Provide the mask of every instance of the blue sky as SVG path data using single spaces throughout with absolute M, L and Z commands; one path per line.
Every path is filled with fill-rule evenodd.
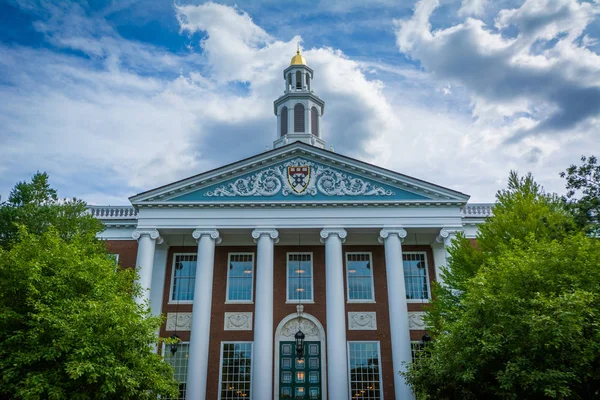
M 70 2 L 0 0 L 0 194 L 4 200 L 16 181 L 26 180 L 37 171 L 47 171 L 62 196 L 82 198 L 92 204 L 127 204 L 129 196 L 263 151 L 276 138 L 272 102 L 283 90 L 282 70 L 287 66 L 298 42 L 315 73 L 314 90 L 327 104 L 323 122 L 324 137 L 335 151 L 472 195 L 472 201 L 492 201 L 497 190 L 504 187 L 510 169 L 532 173 L 547 190 L 562 192 L 564 184 L 557 174 L 583 155 L 600 154 L 600 62 L 598 2 L 570 0 L 422 0 L 417 2 L 384 0 L 199 2 L 150 0 Z

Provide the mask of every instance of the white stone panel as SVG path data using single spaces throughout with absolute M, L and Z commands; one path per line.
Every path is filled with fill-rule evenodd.
M 225 312 L 224 330 L 229 331 L 236 331 L 252 330 L 252 312 Z
M 427 327 L 423 319 L 425 312 L 409 312 L 409 329 L 412 330 L 425 330 L 428 328 Z
M 349 330 L 377 330 L 376 312 L 348 312 L 348 322 Z
M 167 313 L 166 331 L 190 331 L 192 322 L 192 312 L 180 312 L 178 313 Z

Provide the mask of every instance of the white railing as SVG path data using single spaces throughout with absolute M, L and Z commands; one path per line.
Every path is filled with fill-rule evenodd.
M 130 206 L 89 206 L 88 209 L 91 215 L 97 218 L 102 220 L 111 219 L 137 219 L 137 211 L 134 207 Z
M 488 217 L 492 215 L 492 211 L 493 203 L 474 203 L 472 204 L 468 204 L 463 208 L 462 212 L 464 217 L 470 218 L 477 218 Z

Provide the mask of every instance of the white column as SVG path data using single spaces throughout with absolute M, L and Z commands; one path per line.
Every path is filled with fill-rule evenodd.
M 325 243 L 326 283 L 327 355 L 328 388 L 330 400 L 346 400 L 350 399 L 348 380 L 347 345 L 346 336 L 346 320 L 343 267 L 342 244 L 348 233 L 343 229 L 333 229 L 327 228 L 320 231 L 321 242 Z
M 215 229 L 198 229 L 193 232 L 192 236 L 197 240 L 198 244 L 196 275 L 194 293 L 194 304 L 192 314 L 192 321 L 189 350 L 187 381 L 187 398 L 195 400 L 205 399 L 206 395 L 211 314 L 212 302 L 212 293 L 214 269 L 214 261 L 215 245 L 220 242 L 219 232 Z
M 279 232 L 274 229 L 255 229 L 251 234 L 257 244 L 256 290 L 255 303 L 253 359 L 251 370 L 252 390 L 252 397 L 258 399 L 273 399 L 273 353 L 274 349 L 273 314 L 273 281 L 274 244 L 278 242 Z
M 407 234 L 406 230 L 399 228 L 385 228 L 380 231 L 379 241 L 384 243 L 388 293 L 393 368 L 395 399 L 400 400 L 415 399 L 410 387 L 398 372 L 405 369 L 403 364 L 412 362 L 410 337 L 409 320 L 407 306 L 402 253 L 402 242 Z
M 447 269 L 450 256 L 448 248 L 452 243 L 456 237 L 456 234 L 462 230 L 462 228 L 442 228 L 440 232 L 436 238 L 436 242 L 443 245 L 443 264 L 439 265 L 436 259 L 436 279 L 440 284 L 444 284 L 442 273 L 442 268 Z
M 136 267 L 139 268 L 138 273 L 138 282 L 144 292 L 141 295 L 136 297 L 137 304 L 148 303 L 149 305 L 150 292 L 152 280 L 152 276 L 156 243 L 162 243 L 163 241 L 157 229 L 140 229 L 133 232 L 132 237 L 138 241 L 138 249 L 136 263 Z

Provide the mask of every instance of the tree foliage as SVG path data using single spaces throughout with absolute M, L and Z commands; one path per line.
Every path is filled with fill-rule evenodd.
M 46 174 L 37 174 L 30 183 L 19 183 L 12 192 L 9 201 L 0 207 L 2 244 L 0 248 L 0 398 L 35 399 L 154 399 L 159 395 L 174 395 L 177 389 L 172 370 L 153 350 L 157 342 L 156 332 L 161 322 L 160 318 L 150 316 L 147 306 L 137 305 L 133 298 L 141 289 L 134 281 L 136 277 L 135 269 L 120 269 L 108 255 L 103 244 L 94 237 L 99 225 L 85 213 L 85 203 L 77 200 L 61 201 L 47 183 Z
M 600 241 L 589 237 L 579 229 L 562 201 L 558 197 L 545 194 L 530 175 L 519 177 L 512 171 L 507 189 L 498 192 L 492 217 L 480 226 L 476 246 L 461 234 L 450 249 L 451 259 L 444 276 L 445 285 L 434 287 L 435 297 L 426 316 L 434 340 L 404 374 L 420 399 L 590 399 L 600 396 L 600 269 Z
M 600 164 L 595 156 L 586 157 L 587 156 L 581 156 L 582 166 L 571 165 L 565 171 L 560 173 L 561 177 L 565 178 L 567 182 L 566 186 L 567 192 L 565 200 L 569 205 L 574 215 L 576 222 L 594 236 L 600 237 Z

